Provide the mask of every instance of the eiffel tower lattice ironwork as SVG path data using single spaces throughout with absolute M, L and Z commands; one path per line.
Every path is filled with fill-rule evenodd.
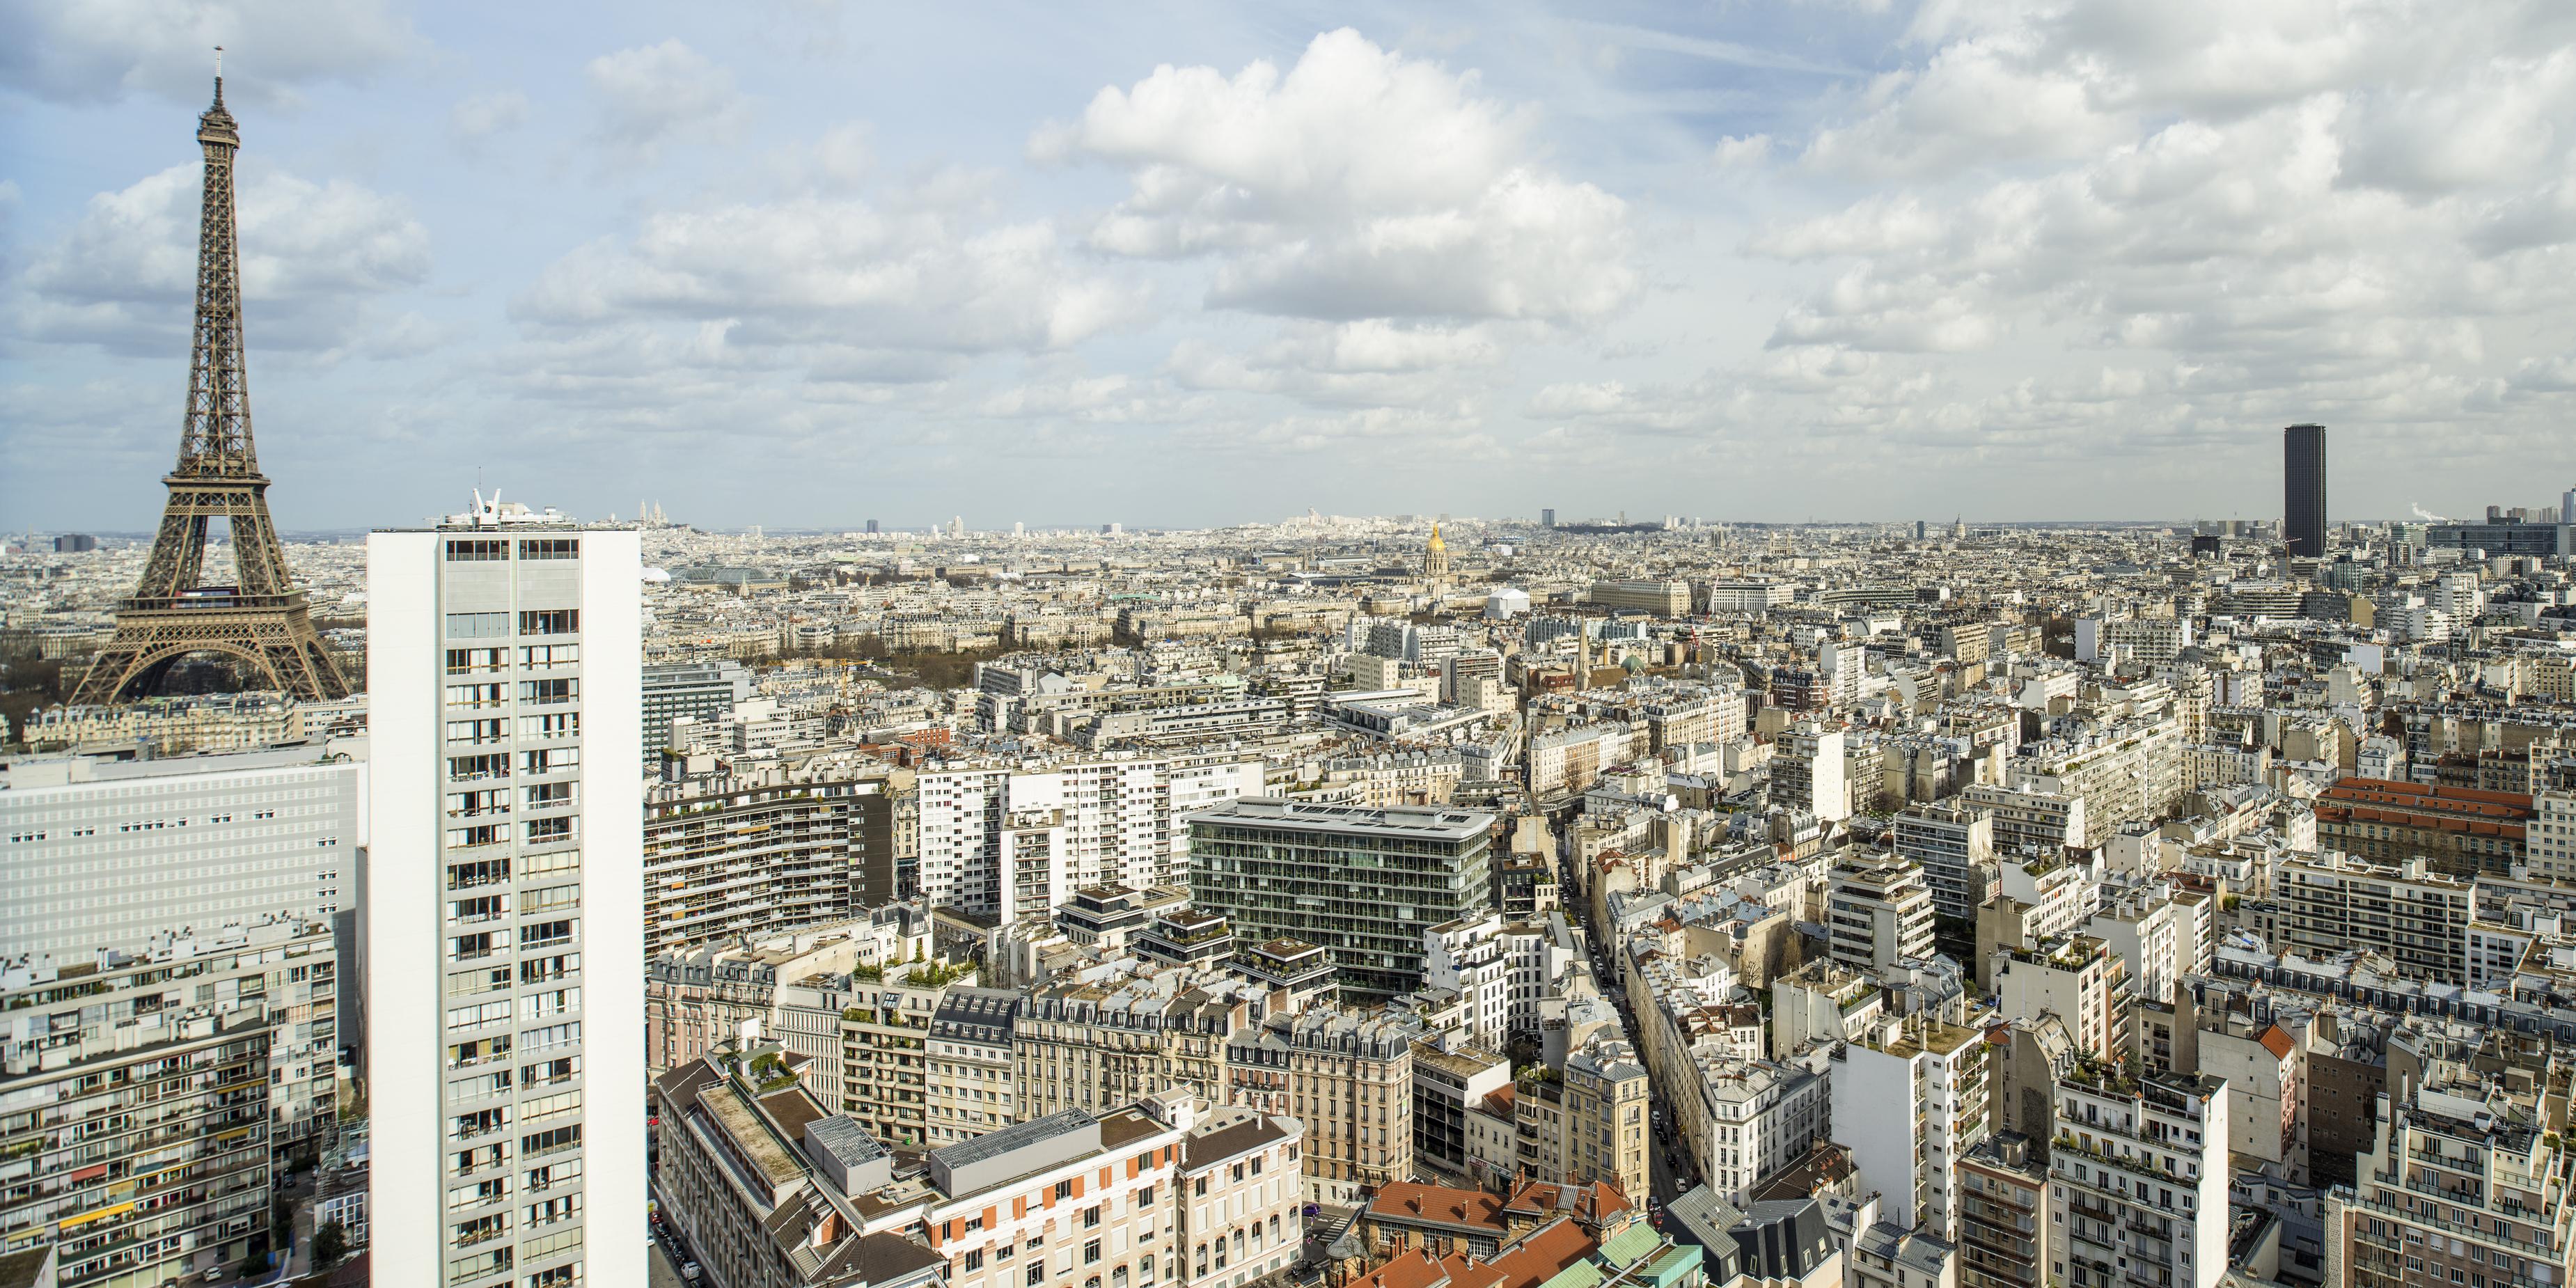
M 233 166 L 240 142 L 235 120 L 225 108 L 218 74 L 212 106 L 200 116 L 198 135 L 204 154 L 201 233 L 187 407 L 177 466 L 164 480 L 169 495 L 145 572 L 134 594 L 120 604 L 113 638 L 101 648 L 73 698 L 76 703 L 105 704 L 149 694 L 178 659 L 193 653 L 223 654 L 243 664 L 266 686 L 306 700 L 346 697 L 350 685 L 313 626 L 303 593 L 293 581 L 265 499 L 269 481 L 257 468 L 246 384 Z M 205 585 L 203 578 L 210 520 L 227 521 L 236 571 L 233 585 Z

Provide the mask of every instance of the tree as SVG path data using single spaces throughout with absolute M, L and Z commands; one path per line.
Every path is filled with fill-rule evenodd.
M 334 1220 L 325 1223 L 315 1231 L 312 1247 L 312 1260 L 315 1269 L 325 1269 L 337 1263 L 347 1250 L 347 1232 L 341 1222 Z

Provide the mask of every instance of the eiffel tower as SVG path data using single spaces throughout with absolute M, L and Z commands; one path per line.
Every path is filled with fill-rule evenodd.
M 99 652 L 73 698 L 76 704 L 109 704 L 150 694 L 178 659 L 193 653 L 223 654 L 245 665 L 265 686 L 305 700 L 343 698 L 351 688 L 312 624 L 303 592 L 293 582 L 264 497 L 269 481 L 257 467 L 249 410 L 240 316 L 240 267 L 235 225 L 234 159 L 240 145 L 236 123 L 223 104 L 219 65 L 213 103 L 201 116 L 197 137 L 205 152 L 200 247 L 187 407 L 177 465 L 164 480 L 169 495 L 146 569 L 133 595 L 119 605 L 114 636 Z M 227 521 L 236 568 L 235 585 L 207 585 L 203 579 L 209 520 Z

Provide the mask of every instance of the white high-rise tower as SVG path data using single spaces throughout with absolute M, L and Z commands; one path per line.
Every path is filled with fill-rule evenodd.
M 476 509 L 430 530 L 374 532 L 369 543 L 370 814 L 375 824 L 363 902 L 372 1150 L 370 1213 L 375 1283 L 388 1288 L 565 1288 L 646 1283 L 642 940 L 640 538 L 633 530 L 582 530 L 559 516 L 477 499 Z

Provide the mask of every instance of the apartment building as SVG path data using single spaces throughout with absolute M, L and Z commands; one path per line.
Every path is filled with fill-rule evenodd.
M 1418 1165 L 1452 1176 L 1468 1175 L 1473 1157 L 1468 1120 L 1491 1095 L 1512 1084 L 1511 1064 L 1505 1055 L 1456 1041 L 1452 1031 L 1413 1043 L 1411 1057 L 1414 1070 L 1414 1153 Z
M 1921 868 L 1937 914 L 1961 921 L 1973 920 L 1977 907 L 1985 901 L 1996 865 L 1993 811 L 1967 804 L 1935 802 L 1914 804 L 1895 816 L 1893 827 L 1893 854 Z
M 1190 816 L 1192 896 L 1202 911 L 1224 916 L 1245 941 L 1292 938 L 1323 947 L 1331 958 L 1345 998 L 1381 1001 L 1416 991 L 1425 981 L 1424 931 L 1491 908 L 1490 843 L 1493 816 L 1479 811 L 1432 807 L 1361 808 L 1248 797 Z
M 1961 793 L 1964 806 L 1988 811 L 1992 819 L 1992 842 L 1999 858 L 2020 861 L 2033 857 L 2060 858 L 2068 846 L 2080 844 L 2080 839 L 2091 834 L 2084 798 L 2046 790 L 1981 783 L 1969 786 Z
M 1629 1042 L 1600 1033 L 1568 1053 L 1564 1061 L 1562 1109 L 1564 1174 L 1536 1179 L 1590 1184 L 1612 1182 L 1624 1194 L 1645 1195 L 1651 1192 L 1650 1159 L 1652 1154 L 1648 1072 Z
M 1016 1121 L 1015 1074 L 1011 1032 L 1021 995 L 1013 991 L 959 985 L 945 990 L 932 1016 L 926 1040 L 929 1073 L 927 1138 L 934 1146 L 950 1144 L 990 1132 Z
M 2527 829 L 2527 851 L 2530 876 L 2536 880 L 2576 881 L 2576 790 L 2546 790 L 2534 796 L 2534 818 Z
M 2318 796 L 2313 804 L 2319 851 L 2339 851 L 2373 863 L 2393 863 L 2412 858 L 2426 858 L 2435 871 L 2457 876 L 2510 875 L 2513 866 L 2525 860 L 2528 828 L 2535 818 L 2534 799 L 2528 795 L 2448 786 L 2342 778 Z
M 615 1216 L 644 1208 L 642 1029 L 644 992 L 640 671 L 640 537 L 485 503 L 431 531 L 375 532 L 368 545 L 371 875 L 365 897 L 369 1085 L 373 1123 L 370 1216 L 376 1282 L 384 1288 L 535 1288 L 644 1281 L 644 1247 Z M 596 1211 L 617 1234 L 589 1240 L 585 1213 Z
M 263 920 L 326 920 L 357 905 L 357 850 L 367 840 L 360 832 L 366 741 L 355 739 L 266 750 L 130 761 L 68 755 L 15 760 L 0 773 L 0 889 L 0 959 L 27 956 L 84 962 L 100 950 L 139 951 L 165 933 Z
M 1852 861 L 1835 867 L 1827 897 L 1827 924 L 1831 959 L 1854 970 L 1882 974 L 1900 961 L 1928 958 L 1934 951 L 1934 902 L 1921 867 L 1902 859 Z
M 2532 1096 L 2443 1058 L 2411 1089 L 2392 1087 L 2379 1096 L 2375 1141 L 2357 1163 L 2354 1186 L 2331 1189 L 2324 1202 L 2327 1282 L 2362 1288 L 2410 1288 L 2418 1284 L 2487 1282 L 2494 1288 L 2565 1283 L 2576 1254 L 2576 1209 L 2571 1209 L 2565 1146 Z
M 1273 1012 L 1258 1026 L 1240 1030 L 1227 1042 L 1227 1102 L 1265 1114 L 1292 1116 L 1305 1125 L 1303 1176 L 1307 1203 L 1347 1205 L 1413 1174 L 1414 1094 L 1412 1044 L 1423 1035 L 1417 1021 L 1386 1011 L 1365 1011 L 1320 1002 L 1292 1012 Z
M 1698 1087 L 1676 1088 L 1687 1099 L 1671 1099 L 1703 1182 L 1734 1206 L 1746 1206 L 1759 1186 L 1806 1159 L 1815 1143 L 1827 1137 L 1832 1101 L 1830 1079 L 1799 1063 L 1714 1056 L 1695 1060 Z
M 1227 1091 L 1228 1038 L 1249 1023 L 1253 1005 L 1267 1000 L 1267 991 L 1218 971 L 1168 967 L 1098 980 L 1065 977 L 1030 990 L 1012 1024 L 1015 1110 L 1022 1123 L 1066 1111 L 1096 1112 L 1174 1086 L 1219 1103 Z
M 644 820 L 645 939 L 648 955 L 701 943 L 764 936 L 844 921 L 864 909 L 893 901 L 896 882 L 893 839 L 894 796 L 887 766 L 854 758 L 736 771 L 710 765 L 702 773 L 672 772 L 646 789 Z
M 2103 844 L 2124 824 L 2135 821 L 2160 821 L 2177 811 L 2185 789 L 2180 724 L 2172 716 L 2121 722 L 2083 734 L 2023 747 L 2015 785 L 2086 801 L 2081 825 L 2070 825 L 2069 843 L 2087 849 Z
M 2115 1059 L 2130 1046 L 2125 1026 L 2127 989 L 2123 964 L 2101 939 L 2087 935 L 2074 935 L 1995 949 L 1989 960 L 1989 987 L 1998 999 L 1998 1015 L 2009 1021 L 2033 1021 L 2050 1014 L 2062 1020 L 2078 1051 L 2104 1061 Z
M 2227 1106 L 2224 1081 L 2195 1074 L 2153 1073 L 2132 1077 L 2103 1061 L 2077 1063 L 2058 1083 L 2049 1159 L 2049 1276 L 2071 1288 L 2131 1288 L 2142 1268 L 2162 1284 L 2161 1268 L 2179 1288 L 2216 1288 L 2228 1270 L 2229 1178 Z
M 1687 582 L 1674 580 L 1625 580 L 1621 581 L 1596 581 L 1591 584 L 1587 598 L 1593 606 L 1612 611 L 1634 611 L 1659 617 L 1676 618 L 1689 616 L 1692 603 L 1691 589 Z
M 1989 1133 L 1988 1046 L 1981 1031 L 1918 1015 L 1883 1019 L 1837 1050 L 1829 1067 L 1833 1138 L 1849 1149 L 1864 1190 L 1880 1194 L 1883 1220 L 1955 1243 L 1960 1237 L 1964 1210 L 1956 1164 Z
M 2027 1135 L 2004 1130 L 1973 1146 L 1958 1161 L 1957 1187 L 1961 1201 L 1958 1243 L 1958 1288 L 2045 1288 L 2040 1267 L 2051 1263 L 2054 1244 L 2048 1217 L 2047 1165 Z
M 659 1147 L 653 1184 L 664 1218 L 685 1236 L 711 1282 L 730 1288 L 804 1288 L 808 1285 L 864 1285 L 868 1288 L 937 1288 L 947 1264 L 936 1252 L 903 1232 L 867 1228 L 863 1198 L 892 1182 L 893 1159 L 884 1146 L 846 1117 L 833 1114 L 804 1088 L 795 1074 L 803 1062 L 768 1045 L 727 1048 L 663 1074 L 652 1086 Z
M 1533 796 L 1548 798 L 1577 795 L 1589 789 L 1605 768 L 1617 765 L 1631 755 L 1632 735 L 1624 725 L 1587 724 L 1534 735 L 1529 741 L 1525 757 L 1527 785 Z
M 1845 733 L 1804 725 L 1786 731 L 1778 740 L 1770 766 L 1768 796 L 1770 803 L 1808 814 L 1824 823 L 1849 818 L 1852 812 L 1846 776 Z
M 648 776 L 657 772 L 664 752 L 672 747 L 672 725 L 679 720 L 715 721 L 729 715 L 737 705 L 754 697 L 753 674 L 738 661 L 729 659 L 657 663 L 642 668 L 641 708 L 644 720 L 642 769 Z
M 293 1153 L 314 1153 L 334 1124 L 339 972 L 327 923 L 264 919 L 190 934 L 165 933 L 130 952 L 102 950 L 70 966 L 17 955 L 0 964 L 0 1047 L 0 1251 L 52 1245 L 57 1281 L 66 1288 L 172 1282 L 238 1267 L 254 1245 L 282 1248 L 292 1233 L 272 1227 L 273 1184 Z
M 1302 1128 L 1295 1120 L 1227 1109 L 1174 1090 L 1101 1113 L 1063 1111 L 928 1152 L 923 1174 L 868 1193 L 856 1206 L 866 1232 L 907 1232 L 942 1261 L 947 1288 L 1003 1288 L 1172 1284 L 1187 1288 L 1234 1288 L 1276 1272 L 1295 1259 L 1301 1244 Z
M 1051 766 L 947 768 L 920 773 L 916 785 L 920 813 L 918 887 L 943 906 L 1005 919 L 1062 906 L 1076 890 L 1103 885 L 1139 889 L 1183 882 L 1187 815 L 1262 790 L 1262 762 L 1237 758 L 1139 756 L 1079 760 Z
M 2444 874 L 2425 858 L 2411 858 L 2384 865 L 2330 852 L 2313 861 L 2288 861 L 2275 869 L 2273 900 L 2253 908 L 2248 920 L 2275 946 L 2309 956 L 2330 957 L 2349 948 L 2366 948 L 2389 957 L 2406 976 L 2451 983 L 2468 982 L 2467 934 L 2476 914 L 2475 881 Z

